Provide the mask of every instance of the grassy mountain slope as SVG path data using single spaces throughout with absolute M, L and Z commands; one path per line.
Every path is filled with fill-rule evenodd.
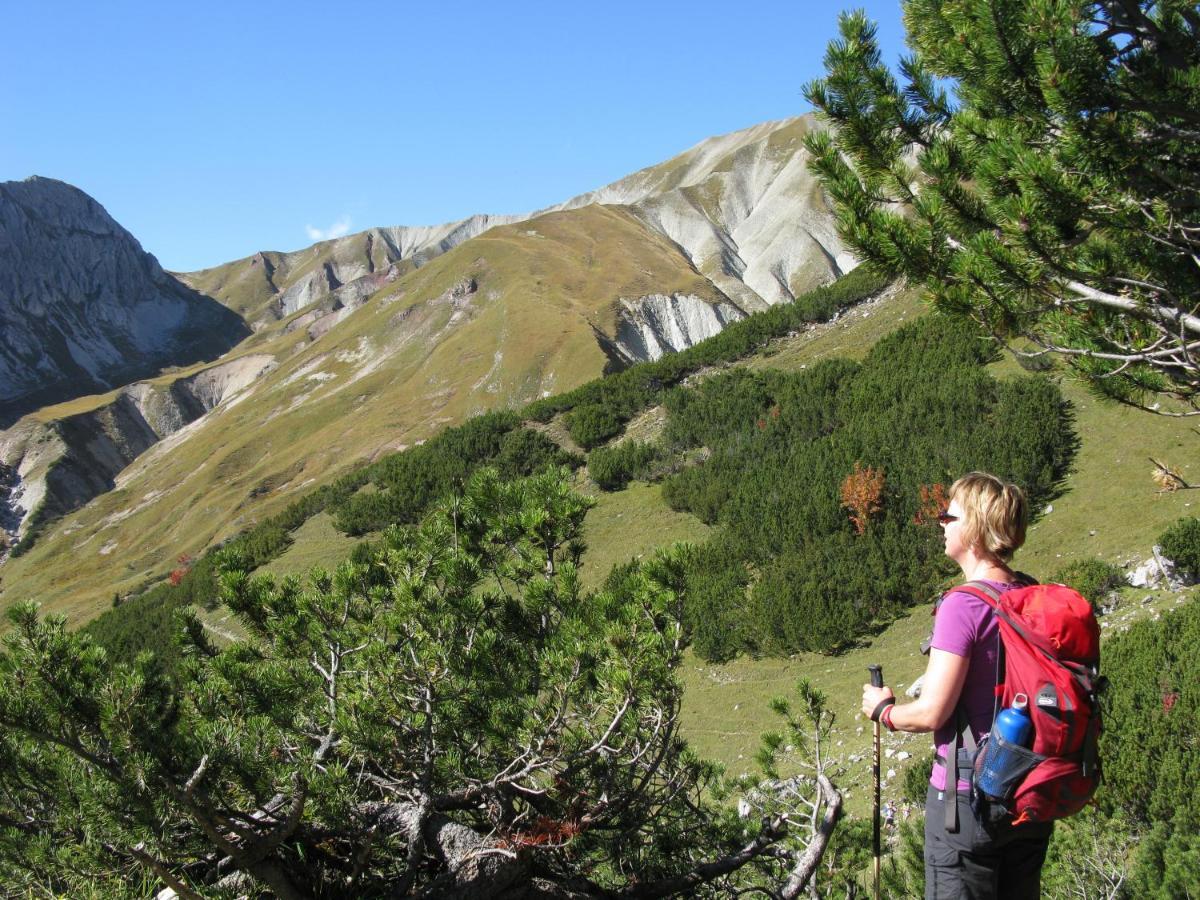
M 261 324 L 277 318 L 271 307 L 279 292 L 274 276 L 279 269 L 286 273 L 285 254 L 269 251 L 208 269 L 177 276 L 195 289 L 210 296 L 219 297 L 224 304 L 250 322 Z
M 424 262 L 493 227 L 528 218 L 524 216 L 474 216 L 465 220 L 434 226 L 375 228 L 343 237 L 319 242 L 302 250 L 285 253 L 265 251 L 209 269 L 178 275 L 181 280 L 239 313 L 258 330 L 268 328 L 278 320 L 349 285 L 373 275 L 401 276 Z
M 829 280 L 848 266 L 817 183 L 807 171 L 803 137 L 815 124 L 803 116 L 714 137 L 667 161 L 534 216 L 477 217 L 437 226 L 375 228 L 290 253 L 265 252 L 180 278 L 246 317 L 256 331 L 219 364 L 265 357 L 278 371 L 236 401 L 269 422 L 283 414 L 295 431 L 285 452 L 267 434 L 255 441 L 224 435 L 227 428 L 260 430 L 249 415 L 209 415 L 225 425 L 197 424 L 168 439 L 117 477 L 119 491 L 95 506 L 104 513 L 81 528 L 139 522 L 149 532 L 162 487 L 151 482 L 140 494 L 143 469 L 174 468 L 172 494 L 198 471 L 198 462 L 220 463 L 224 483 L 190 492 L 184 520 L 204 496 L 207 517 L 200 527 L 185 523 L 188 553 L 248 522 L 282 485 L 316 484 L 355 457 L 409 442 L 467 414 L 448 400 L 450 389 L 489 392 L 476 409 L 522 401 L 595 375 L 596 345 L 588 330 L 619 339 L 617 354 L 635 357 L 658 349 L 647 328 L 665 328 L 673 347 L 714 330 L 714 320 L 737 316 L 728 301 L 748 310 L 791 298 Z M 44 434 L 53 439 L 61 419 L 72 415 L 106 423 L 119 391 L 35 414 L 44 426 L 25 439 L 5 439 L 4 462 L 30 483 L 23 507 L 11 509 L 15 538 L 93 497 L 145 442 L 124 440 L 119 428 L 107 428 L 109 444 L 135 448 L 95 478 L 90 471 L 97 454 L 71 445 L 38 451 L 39 468 L 29 465 L 31 446 Z M 372 398 L 413 369 L 412 345 L 445 340 L 442 356 L 463 355 L 466 367 L 428 360 L 430 385 L 404 391 L 403 412 L 389 419 L 390 441 L 344 440 L 322 400 L 351 380 Z M 105 592 L 126 592 L 169 563 L 143 541 L 128 541 L 118 532 L 99 544 L 105 556 L 137 550 Z M 420 307 L 411 320 L 384 322 L 369 311 L 375 299 Z M 175 383 L 200 371 L 167 372 L 136 391 L 171 395 Z M 637 303 L 645 295 L 687 295 L 723 305 L 710 316 L 691 299 Z M 160 456 L 192 442 L 210 443 L 211 454 L 181 453 L 178 464 L 164 464 Z M 72 482 L 65 488 L 62 468 L 44 496 L 50 465 L 69 460 Z M 553 312 L 523 320 L 515 304 L 533 309 L 548 302 Z M 504 315 L 480 312 L 493 295 L 503 295 Z M 615 329 L 618 299 L 632 301 L 621 329 Z M 57 574 L 53 604 L 74 592 Z M 25 584 L 38 556 L 14 572 Z M 486 254 L 461 249 L 483 239 Z M 489 265 L 495 269 L 486 285 L 476 279 Z M 543 363 L 561 360 L 543 381 Z M 500 339 L 475 341 L 489 327 Z M 89 444 L 87 426 L 71 432 Z M 336 358 L 318 360 L 317 345 Z M 403 344 L 401 358 L 382 361 Z M 403 342 L 379 336 L 408 333 Z M 49 576 L 32 581 L 41 592 Z M 281 391 L 270 386 L 293 377 Z M 420 274 L 446 254 L 450 259 Z M 47 497 L 41 516 L 35 504 Z
M 118 592 L 125 593 L 170 570 L 180 554 L 194 555 L 363 460 L 412 444 L 486 409 L 523 404 L 545 394 L 569 389 L 599 375 L 608 362 L 595 331 L 613 332 L 617 299 L 655 292 L 684 292 L 715 302 L 723 298 L 664 237 L 651 233 L 622 207 L 590 206 L 491 230 L 387 284 L 352 314 L 324 331 L 285 327 L 253 349 L 276 356 L 278 366 L 237 399 L 151 449 L 120 475 L 116 489 L 51 527 L 29 553 L 6 563 L 4 605 L 29 596 L 79 622 L 94 615 Z

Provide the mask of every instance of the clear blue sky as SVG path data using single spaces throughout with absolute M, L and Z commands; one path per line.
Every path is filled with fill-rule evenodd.
M 835 2 L 666 2 L 413 4 L 370 0 L 342 5 L 302 2 L 27 2 L 0 0 L 5 35 L 0 61 L 0 182 L 39 174 L 70 182 L 95 197 L 169 269 L 189 271 L 265 250 L 294 250 L 312 243 L 318 231 L 451 221 L 477 212 L 518 213 L 550 205 L 670 157 L 706 137 L 806 112 L 801 86 L 817 75 L 841 5 Z M 902 50 L 899 0 L 860 2 L 878 22 L 887 60 L 894 64 Z

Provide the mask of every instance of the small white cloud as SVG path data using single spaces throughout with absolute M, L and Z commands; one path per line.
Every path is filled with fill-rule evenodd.
M 315 241 L 322 241 L 342 237 L 349 233 L 351 226 L 351 219 L 347 216 L 342 216 L 326 229 L 315 228 L 311 224 L 304 226 L 309 239 Z

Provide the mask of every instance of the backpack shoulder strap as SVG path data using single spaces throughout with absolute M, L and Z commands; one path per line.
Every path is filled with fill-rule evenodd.
M 1055 650 L 1043 636 L 1027 629 L 1023 624 L 1012 617 L 1001 605 L 999 592 L 986 583 L 976 582 L 969 582 L 955 589 L 972 594 L 990 605 L 999 619 L 1049 660 L 1060 666 L 1066 667 L 1056 654 Z
M 962 706 L 957 704 L 954 711 L 955 721 L 955 731 L 948 747 L 945 765 L 945 780 L 943 792 L 944 804 L 944 821 L 946 832 L 958 832 L 958 798 L 959 749 L 964 746 L 974 754 L 977 749 L 977 744 Z
M 985 581 L 976 580 L 967 582 L 950 590 L 964 592 L 983 600 L 998 611 L 998 606 L 1000 602 L 1001 592 Z
M 958 776 L 958 751 L 962 745 L 974 752 L 977 748 L 977 743 L 961 705 L 955 704 L 955 732 L 948 748 L 946 767 L 946 784 L 943 792 L 945 829 L 949 832 L 958 832 L 957 792 Z M 962 591 L 977 597 L 985 602 L 999 615 L 1000 611 L 1000 592 L 986 582 L 972 581 L 951 589 L 947 594 L 956 591 Z M 1003 668 L 1003 644 L 998 635 L 997 672 L 996 679 L 999 684 Z M 994 707 L 993 718 L 996 712 Z
M 951 593 L 962 590 L 978 596 L 979 590 L 998 600 L 998 595 L 991 586 L 985 582 L 977 581 L 975 582 L 968 582 L 963 585 L 951 588 L 941 593 L 934 602 L 931 614 L 935 617 L 946 597 Z M 930 633 L 920 644 L 920 651 L 922 655 L 928 656 L 932 645 L 933 634 L 932 627 Z M 989 603 L 995 608 L 995 602 Z M 1021 578 L 1028 578 L 1022 574 Z

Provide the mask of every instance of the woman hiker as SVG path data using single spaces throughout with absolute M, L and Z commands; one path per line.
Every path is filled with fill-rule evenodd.
M 926 799 L 924 862 L 927 900 L 954 898 L 1020 900 L 1039 897 L 1041 872 L 1053 823 L 1005 824 L 986 830 L 975 817 L 969 803 L 969 783 L 956 775 L 953 761 L 947 770 L 946 758 L 955 756 L 964 723 L 976 743 L 991 727 L 997 671 L 998 626 L 990 606 L 968 592 L 948 591 L 936 611 L 927 667 L 918 700 L 895 706 L 891 688 L 863 685 L 862 712 L 892 730 L 920 733 L 933 731 L 937 754 Z M 965 581 L 985 581 L 1000 591 L 1030 583 L 1010 567 L 1011 556 L 1024 542 L 1027 519 L 1026 499 L 1019 488 L 989 474 L 974 472 L 959 479 L 950 487 L 948 508 L 939 515 L 947 555 L 959 565 Z M 945 790 L 956 791 L 956 804 L 947 804 Z

